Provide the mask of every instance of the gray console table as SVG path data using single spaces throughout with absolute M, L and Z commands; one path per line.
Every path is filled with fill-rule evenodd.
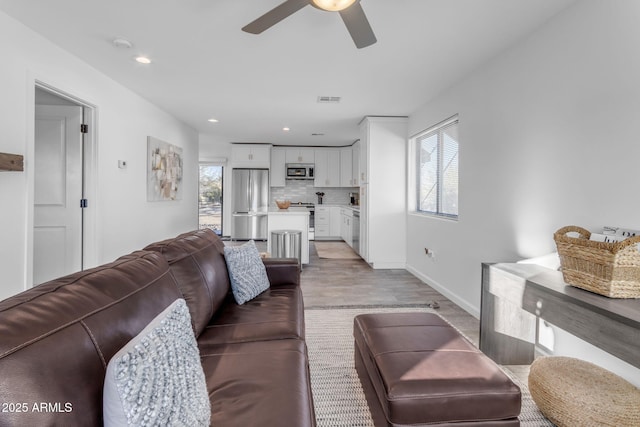
M 623 360 L 636 367 L 640 367 L 640 299 L 612 299 L 567 285 L 563 280 L 561 272 L 530 264 L 502 263 L 490 264 L 484 263 L 482 267 L 482 287 L 480 333 L 480 349 L 499 364 L 531 364 L 534 357 L 537 321 L 541 318 Z

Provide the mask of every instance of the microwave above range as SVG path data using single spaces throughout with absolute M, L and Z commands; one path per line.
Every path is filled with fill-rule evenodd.
M 286 166 L 286 176 L 285 174 L 287 180 L 312 180 L 315 178 L 314 171 L 314 164 L 299 164 L 287 163 Z

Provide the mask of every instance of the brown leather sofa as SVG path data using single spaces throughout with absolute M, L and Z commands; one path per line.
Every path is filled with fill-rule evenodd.
M 0 426 L 97 426 L 102 424 L 102 394 L 107 363 L 116 352 L 177 298 L 184 298 L 188 305 L 197 339 L 211 403 L 211 424 L 218 426 L 314 426 L 315 422 L 304 333 L 303 303 L 297 261 L 288 259 L 264 259 L 271 288 L 243 305 L 236 304 L 231 293 L 228 273 L 223 254 L 223 243 L 209 230 L 199 230 L 147 246 L 144 250 L 124 256 L 112 263 L 57 279 L 31 289 L 0 302 Z

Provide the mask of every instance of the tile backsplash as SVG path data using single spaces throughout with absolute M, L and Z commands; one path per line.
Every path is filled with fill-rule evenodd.
M 347 187 L 333 188 L 314 187 L 313 181 L 295 180 L 288 180 L 285 187 L 271 187 L 271 197 L 270 206 L 275 206 L 275 200 L 290 200 L 293 202 L 309 202 L 317 204 L 319 199 L 315 192 L 324 192 L 323 204 L 331 204 L 348 205 L 350 201 L 349 193 L 354 192 L 358 192 L 358 187 L 351 188 Z

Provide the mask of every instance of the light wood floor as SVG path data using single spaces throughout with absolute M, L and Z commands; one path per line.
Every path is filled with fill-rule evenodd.
M 346 306 L 407 305 L 424 305 L 432 301 L 437 302 L 440 307 L 437 311 L 445 317 L 477 345 L 479 336 L 479 321 L 455 304 L 407 271 L 399 269 L 389 270 L 375 270 L 362 260 L 322 259 L 318 257 L 314 243 L 310 243 L 310 263 L 302 267 L 301 284 L 306 307 Z
M 310 242 L 310 263 L 302 267 L 301 284 L 306 307 L 401 305 L 424 305 L 432 301 L 437 302 L 440 308 L 435 310 L 450 322 L 478 347 L 479 343 L 479 320 L 435 290 L 405 270 L 375 270 L 362 260 L 340 260 L 319 258 L 314 246 L 314 242 Z M 527 384 L 530 365 L 511 365 L 505 367 L 525 384 Z
M 310 263 L 303 266 L 301 277 L 301 285 L 303 292 L 305 307 L 368 306 L 379 306 L 424 305 L 435 300 L 441 308 L 435 310 L 449 321 L 477 346 L 479 342 L 479 320 L 404 269 L 390 270 L 374 270 L 362 259 L 352 260 L 320 259 L 316 251 L 314 242 L 310 242 Z M 528 364 L 521 366 L 505 366 L 526 385 L 529 369 Z M 266 242 L 256 242 L 259 251 L 266 251 Z M 238 244 L 235 242 L 224 242 L 228 244 Z

